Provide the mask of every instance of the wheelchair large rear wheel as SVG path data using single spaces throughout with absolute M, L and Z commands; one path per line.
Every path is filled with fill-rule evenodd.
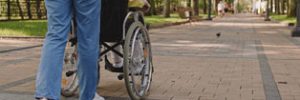
M 64 96 L 69 97 L 74 95 L 77 90 L 79 85 L 78 83 L 77 68 L 76 63 L 77 65 L 77 55 L 76 46 L 70 46 L 72 45 L 68 43 L 65 51 L 64 64 L 63 69 L 61 85 L 62 84 L 61 94 Z
M 77 90 L 79 86 L 78 82 L 77 69 L 78 54 L 77 51 L 77 43 L 75 33 L 75 24 L 72 22 L 71 32 L 70 32 L 68 41 L 65 50 L 64 61 L 62 77 L 61 84 L 61 94 L 66 97 L 70 97 L 74 95 Z
M 127 32 L 124 47 L 124 69 L 123 67 L 124 73 L 124 77 L 127 90 L 128 93 L 131 98 L 131 99 L 136 100 L 144 99 L 149 93 L 151 81 L 152 81 L 152 74 L 153 70 L 152 61 L 151 47 L 149 37 L 147 31 L 147 30 L 141 22 L 133 22 L 130 26 Z

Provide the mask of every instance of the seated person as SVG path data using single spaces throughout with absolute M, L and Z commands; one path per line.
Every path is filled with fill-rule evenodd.
M 128 5 L 128 7 L 139 8 L 145 9 L 145 11 L 148 11 L 151 6 L 150 5 L 147 0 L 129 0 Z M 115 53 L 111 51 L 107 54 L 110 56 L 111 56 L 112 63 L 114 68 L 119 68 L 120 71 L 124 70 L 122 69 L 123 65 L 123 58 L 118 55 Z M 135 43 L 136 44 L 134 50 L 138 52 L 137 54 L 143 54 L 142 51 L 143 51 L 141 47 L 140 42 L 138 39 Z M 115 46 L 115 50 L 119 51 L 123 51 L 121 45 L 120 45 L 116 47 Z M 134 55 L 135 58 L 139 56 L 140 57 L 143 55 Z M 110 47 L 111 46 L 115 43 L 109 43 Z M 141 66 L 143 65 L 138 65 Z

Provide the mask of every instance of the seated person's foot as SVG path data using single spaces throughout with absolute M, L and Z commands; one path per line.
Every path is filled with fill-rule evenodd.
M 123 68 L 123 62 L 115 62 L 117 63 L 113 64 L 113 67 L 116 68 Z
M 118 62 L 120 63 L 112 64 L 105 64 L 106 68 L 107 69 L 113 72 L 118 72 L 122 73 L 123 71 L 123 62 Z
M 150 10 L 151 6 L 147 0 L 144 0 L 144 4 L 143 8 L 144 12 L 148 12 Z
M 95 93 L 95 95 L 93 99 L 94 100 L 106 100 L 101 96 L 99 96 L 98 93 Z

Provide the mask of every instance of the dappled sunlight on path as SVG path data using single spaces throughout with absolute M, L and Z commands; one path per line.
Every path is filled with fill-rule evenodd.
M 238 15 L 230 15 L 220 18 L 216 18 L 212 21 L 203 21 L 190 23 L 182 25 L 153 29 L 150 30 L 150 36 L 152 47 L 155 72 L 154 71 L 153 81 L 148 99 L 151 100 L 231 100 L 267 100 L 267 98 L 272 98 L 286 100 L 300 100 L 300 66 L 300 38 L 290 38 L 290 28 L 283 24 L 272 22 L 264 22 L 262 17 L 250 14 L 240 14 Z M 34 92 L 34 76 L 39 61 L 40 51 L 41 47 L 37 47 L 6 53 L 0 53 L 0 97 L 9 98 L 13 97 L 20 98 L 15 100 L 30 100 Z M 103 63 L 100 63 L 101 67 L 101 82 L 97 90 L 102 95 L 109 98 L 115 98 L 118 100 L 126 100 L 128 97 L 124 82 L 117 79 L 117 74 L 108 71 L 104 69 Z M 13 49 L 25 46 L 32 46 L 32 44 L 38 44 L 41 42 L 24 42 L 16 40 L 0 41 L 0 50 L 7 50 L 3 48 Z M 75 98 L 68 98 L 72 100 Z

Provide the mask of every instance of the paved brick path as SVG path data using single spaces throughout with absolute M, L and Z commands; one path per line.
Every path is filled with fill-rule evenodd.
M 286 25 L 273 22 L 264 22 L 262 17 L 254 16 L 250 14 L 240 14 L 242 15 L 227 16 L 222 18 L 218 18 L 213 21 L 205 21 L 182 25 L 151 30 L 151 41 L 152 41 L 155 70 L 153 82 L 149 99 L 153 100 L 300 100 L 300 38 L 290 38 L 290 29 Z M 39 62 L 40 48 L 34 46 L 39 46 L 42 42 L 31 42 L 11 40 L 0 40 L 0 51 L 8 51 L 0 53 L 0 100 L 31 100 L 34 92 L 34 78 L 37 66 Z M 99 85 L 98 92 L 109 100 L 129 99 L 123 82 L 116 79 L 117 74 L 111 73 L 101 68 L 101 84 Z M 9 51 L 19 47 L 33 47 L 20 50 Z M 215 34 L 220 32 L 222 35 L 218 38 Z M 75 98 L 69 98 L 69 100 L 73 100 Z

